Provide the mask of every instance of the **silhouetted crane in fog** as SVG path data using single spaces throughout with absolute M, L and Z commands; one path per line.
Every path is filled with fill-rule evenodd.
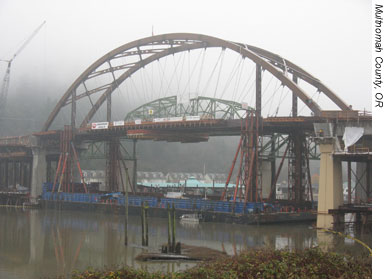
M 6 108 L 7 97 L 10 79 L 10 74 L 11 66 L 13 61 L 16 57 L 27 45 L 39 31 L 43 26 L 45 24 L 45 20 L 29 37 L 21 46 L 15 53 L 11 59 L 9 60 L 0 60 L 0 61 L 7 62 L 8 64 L 3 80 L 3 85 L 2 83 L 0 94 L 0 116 L 4 116 L 5 106 Z

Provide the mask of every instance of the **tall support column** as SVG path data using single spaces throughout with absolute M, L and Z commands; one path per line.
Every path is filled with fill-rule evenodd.
M 67 156 L 66 165 L 64 168 L 65 172 L 63 174 L 62 182 L 61 191 L 68 192 L 72 191 L 73 179 L 73 168 L 72 155 L 72 151 L 70 145 L 73 138 L 73 127 L 67 125 L 65 126 L 64 127 L 64 132 L 62 135 L 61 144 L 62 152 Z
M 261 114 L 262 106 L 262 68 L 260 64 L 256 64 L 256 104 L 255 125 L 255 129 L 254 133 L 253 146 L 255 155 L 254 166 L 254 172 L 253 176 L 254 176 L 252 180 L 255 185 L 254 197 L 254 201 L 261 201 L 263 198 L 263 190 L 262 192 L 263 187 L 262 174 L 262 159 L 261 155 L 262 143 L 262 112 Z
M 0 188 L 4 186 L 4 168 L 3 164 L 4 166 L 4 161 L 0 159 Z
M 260 64 L 256 64 L 256 114 L 259 116 L 261 116 L 262 100 L 262 78 L 262 69 Z
M 347 164 L 347 168 L 348 184 L 348 204 L 352 204 L 352 199 L 351 190 L 352 186 L 351 179 L 351 170 L 352 172 L 351 165 L 351 161 L 348 161 Z
M 19 160 L 19 184 L 22 186 L 24 186 L 23 179 L 24 181 L 23 163 L 22 159 L 20 162 Z
M 256 166 L 255 164 L 256 171 L 255 169 L 256 179 L 256 189 L 257 189 L 255 202 L 256 200 L 256 202 L 264 200 L 263 199 L 263 181 L 262 177 L 263 171 L 262 167 L 263 167 L 262 149 L 263 145 L 262 122 L 262 117 L 257 115 L 256 118 L 256 123 L 255 152 L 257 155 L 257 159 L 255 162 Z
M 15 190 L 16 188 L 17 180 L 16 182 L 17 176 L 17 164 L 15 160 L 13 160 L 12 165 L 12 183 Z
M 303 157 L 302 159 L 301 141 L 300 143 L 301 138 L 297 135 L 295 135 L 294 138 L 294 147 L 295 165 L 295 169 L 294 178 L 295 182 L 294 193 L 295 200 L 298 204 L 299 203 L 303 201 L 303 192 L 302 169 L 302 163 Z
M 319 194 L 318 199 L 318 210 L 317 227 L 326 228 L 332 228 L 333 216 L 328 214 L 328 210 L 332 209 L 336 209 L 343 204 L 342 170 L 341 160 L 333 156 L 334 147 L 333 142 L 329 141 L 320 144 L 320 150 L 321 154 L 320 161 Z
M 6 158 L 0 161 L 0 186 L 2 186 L 6 188 L 8 187 L 8 159 Z
M 296 131 L 290 135 L 290 149 L 289 170 L 289 189 L 288 198 L 294 201 L 299 204 L 305 201 L 305 187 L 307 184 L 306 175 L 307 177 L 306 170 L 307 165 L 306 162 L 305 135 L 299 131 Z
M 298 113 L 298 99 L 296 95 L 292 92 L 292 115 L 293 117 L 297 117 Z M 299 83 L 298 82 L 298 79 L 296 75 L 294 74 L 293 73 L 292 79 L 295 84 Z
M 265 192 L 265 197 L 274 200 L 276 199 L 276 189 L 274 189 L 273 188 L 272 185 L 273 182 L 274 184 L 274 180 L 276 175 L 276 156 L 275 151 L 276 153 L 275 146 L 276 136 L 274 133 L 271 138 L 271 149 L 269 158 L 271 169 L 271 179 L 269 184 L 270 186 L 270 190 L 268 194 L 266 193 Z M 271 193 L 270 191 L 273 190 L 271 189 L 275 190 Z M 263 188 L 265 188 L 264 186 L 263 184 Z M 264 198 L 264 194 L 263 192 L 263 196 Z
M 111 118 L 112 104 L 112 99 L 111 94 L 108 94 L 107 97 L 107 121 L 110 122 L 111 122 Z
M 133 142 L 133 183 L 134 191 L 138 190 L 137 189 L 137 164 L 136 149 L 137 139 L 134 139 Z
M 5 185 L 8 189 L 9 183 L 9 161 L 7 158 L 5 161 L 5 183 L 6 183 Z
M 33 159 L 32 164 L 32 170 L 31 191 L 31 202 L 36 202 L 36 201 L 38 197 L 42 192 L 42 185 L 45 181 L 46 177 L 46 152 L 44 149 L 37 147 L 33 147 L 32 150 Z
M 119 166 L 118 162 L 119 156 L 119 152 L 120 142 L 118 138 L 113 138 L 108 141 L 107 146 L 107 159 L 106 182 L 106 186 L 108 191 L 118 191 L 118 182 Z
M 33 158 L 28 161 L 28 170 L 27 175 L 28 173 L 27 180 L 27 186 L 30 190 L 32 187 L 32 177 L 33 167 L 32 169 L 33 163 Z
M 367 166 L 366 171 L 367 172 L 366 179 L 367 189 L 367 193 L 368 199 L 367 200 L 368 202 L 372 202 L 372 161 L 368 161 L 366 162 Z
M 75 127 L 76 123 L 76 90 L 73 90 L 72 93 L 71 110 L 71 125 L 72 131 L 74 130 L 76 126 Z

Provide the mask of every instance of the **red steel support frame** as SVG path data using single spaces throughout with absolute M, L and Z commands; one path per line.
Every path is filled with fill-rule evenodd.
M 304 146 L 305 148 L 305 152 L 306 162 L 307 176 L 307 182 L 309 194 L 309 199 L 312 203 L 313 201 L 313 193 L 312 186 L 311 175 L 309 161 L 309 147 L 306 141 Z
M 241 180 L 241 170 L 244 154 L 244 150 L 242 150 L 241 153 L 239 167 L 239 169 L 236 181 L 236 185 L 234 194 L 233 198 L 233 202 L 236 202 L 238 189 L 240 180 Z M 242 144 L 242 137 L 240 141 Z
M 237 159 L 241 146 L 241 137 L 235 154 L 235 155 L 229 174 L 226 181 L 224 190 L 221 196 L 221 200 L 224 200 L 227 190 L 228 185 L 231 178 Z
M 57 181 L 59 181 L 58 191 L 70 192 L 74 192 L 73 171 L 73 161 L 75 161 L 77 166 L 85 193 L 88 193 L 83 174 L 80 164 L 79 157 L 73 142 L 73 131 L 71 126 L 65 126 L 64 131 L 60 137 L 60 148 L 61 152 L 57 166 L 55 177 L 53 183 L 52 192 L 54 192 L 56 188 Z
M 127 182 L 130 186 L 133 193 L 136 194 L 136 186 L 135 188 L 131 181 L 129 174 L 128 168 L 126 164 L 125 163 L 124 159 L 122 155 L 121 149 L 119 149 L 119 156 L 124 168 L 125 172 L 126 172 Z M 127 188 L 124 188 L 124 192 L 125 190 Z
M 297 117 L 298 113 L 298 100 L 297 95 L 293 94 L 292 95 L 292 117 Z M 292 77 L 292 81 L 296 84 L 298 84 L 298 80 L 297 75 L 293 74 Z
M 56 172 L 55 174 L 54 183 L 53 181 L 52 194 L 55 190 L 57 179 L 59 178 L 60 168 L 61 170 L 61 165 L 63 158 L 63 153 L 61 153 L 59 159 Z
M 72 141 L 71 144 L 73 152 L 76 162 L 80 176 L 83 186 L 85 193 L 88 193 L 84 178 L 82 170 L 80 166 L 79 158 L 77 152 L 73 143 Z

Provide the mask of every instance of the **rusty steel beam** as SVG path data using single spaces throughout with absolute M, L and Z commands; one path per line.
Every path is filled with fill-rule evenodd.
M 72 91 L 71 108 L 71 126 L 72 130 L 74 130 L 76 126 L 76 90 L 74 90 Z
M 298 99 L 296 95 L 292 94 L 292 117 L 297 117 L 298 113 Z M 298 84 L 298 82 L 297 75 L 293 75 L 293 77 L 292 78 L 294 83 Z
M 224 191 L 222 192 L 221 199 L 223 201 L 225 197 L 228 185 L 232 176 L 233 171 L 236 163 L 239 152 L 241 147 L 242 140 L 241 137 L 236 151 L 235 156 L 232 163 L 229 174 L 226 181 Z
M 261 117 L 262 99 L 262 70 L 261 65 L 257 64 L 256 65 L 256 107 L 255 105 L 257 115 L 260 117 Z
M 0 153 L 0 158 L 12 158 L 27 157 L 31 157 L 29 153 L 28 155 L 28 152 L 24 151 L 19 151 L 21 152 L 12 152 Z
M 290 61 L 278 55 L 257 47 L 249 45 L 245 46 L 259 55 L 271 61 L 271 63 L 282 70 L 290 73 L 305 81 L 318 89 L 319 92 L 323 92 L 328 98 L 330 98 L 341 110 L 348 111 L 352 109 L 334 92 L 325 85 L 319 80 L 303 69 Z

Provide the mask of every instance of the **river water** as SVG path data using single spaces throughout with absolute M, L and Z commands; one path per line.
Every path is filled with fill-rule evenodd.
M 91 212 L 42 210 L 27 210 L 11 208 L 0 208 L 0 278 L 4 279 L 13 278 L 23 279 L 47 277 L 55 277 L 59 275 L 67 276 L 74 270 L 83 270 L 89 267 L 100 268 L 107 266 L 126 265 L 149 270 L 176 271 L 191 267 L 194 263 L 179 262 L 169 263 L 165 262 L 145 263 L 136 261 L 135 257 L 145 251 L 158 251 L 161 244 L 167 243 L 167 219 L 155 218 L 149 218 L 149 248 L 141 248 L 141 218 L 137 216 L 129 216 L 128 235 L 129 247 L 124 247 L 124 216 Z M 333 250 L 355 254 L 366 254 L 367 250 L 355 241 L 335 235 L 322 233 L 307 224 L 274 225 L 254 226 L 214 223 L 202 223 L 195 225 L 191 225 L 177 223 L 176 230 L 176 240 L 186 244 L 202 246 L 224 251 L 230 255 L 237 254 L 243 250 L 252 248 L 295 249 L 302 249 L 319 245 Z M 357 233 L 353 228 L 346 232 L 360 239 L 371 246 L 371 232 L 362 230 Z

